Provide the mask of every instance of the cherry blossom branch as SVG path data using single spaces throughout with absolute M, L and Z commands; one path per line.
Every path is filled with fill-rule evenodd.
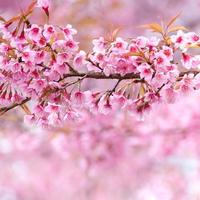
M 140 73 L 130 73 L 123 75 L 117 73 L 115 74 L 111 74 L 108 76 L 107 76 L 102 72 L 98 72 L 80 73 L 76 71 L 77 72 L 66 74 L 64 75 L 62 79 L 58 80 L 60 81 L 66 78 L 71 77 L 81 77 L 93 79 L 113 79 L 124 80 L 133 79 L 137 79 L 138 82 L 144 82 L 144 79 L 141 78 L 139 74 Z M 183 77 L 185 75 L 192 74 L 197 75 L 200 71 L 190 70 L 191 71 L 186 71 L 182 72 L 179 74 L 179 78 Z
M 31 100 L 30 96 L 29 98 L 27 98 L 23 100 L 19 103 L 15 103 L 10 106 L 6 107 L 4 107 L 0 108 L 0 116 L 4 114 L 10 110 L 15 108 L 16 107 L 24 105 L 26 103 Z
M 68 119 L 73 119 L 80 115 L 81 109 L 85 109 L 96 112 L 106 113 L 116 107 L 130 110 L 131 112 L 142 113 L 149 108 L 161 98 L 165 101 L 173 101 L 177 93 L 188 92 L 200 88 L 200 78 L 199 73 L 200 59 L 200 55 L 190 55 L 187 51 L 189 48 L 200 47 L 200 36 L 192 32 L 183 32 L 184 29 L 179 27 L 171 27 L 176 18 L 171 21 L 167 26 L 163 27 L 156 23 L 151 24 L 146 27 L 157 33 L 161 34 L 161 37 L 149 38 L 142 36 L 126 40 L 113 34 L 112 41 L 103 37 L 92 40 L 93 49 L 87 53 L 79 49 L 79 43 L 74 40 L 74 36 L 77 32 L 69 23 L 64 27 L 47 24 L 42 25 L 32 24 L 28 17 L 32 12 L 35 5 L 35 1 L 25 12 L 3 23 L 0 28 L 0 47 L 1 51 L 0 60 L 0 108 L 0 115 L 18 106 L 23 106 L 27 114 L 31 114 L 24 104 L 34 98 L 34 120 L 44 125 L 53 124 L 57 124 Z M 101 80 L 100 84 L 104 84 L 103 80 L 117 80 L 112 89 L 104 91 L 98 90 L 99 82 L 94 80 Z M 91 89 L 76 87 L 81 82 L 86 79 L 91 81 L 90 86 L 94 83 L 95 87 Z M 40 6 L 49 18 L 48 6 Z M 117 89 L 122 80 L 125 82 L 125 87 Z M 19 104 L 19 99 L 23 99 L 24 97 L 29 97 L 20 102 Z M 131 80 L 129 84 L 124 80 Z M 178 62 L 176 56 L 179 55 Z
M 133 81 L 136 82 L 144 82 L 144 79 L 141 79 L 139 75 L 138 74 L 130 73 L 123 76 L 122 76 L 119 74 L 113 74 L 109 76 L 107 76 L 104 74 L 99 72 L 91 73 L 78 73 L 76 70 L 76 73 L 73 73 L 64 75 L 64 78 L 73 77 L 81 77 L 81 78 L 73 82 L 65 84 L 61 89 L 68 87 L 77 83 L 83 80 L 84 79 L 90 78 L 95 79 L 118 79 L 117 83 L 116 84 L 112 90 L 110 90 L 109 97 L 113 93 L 119 84 L 122 80 L 133 79 L 137 79 Z M 19 103 L 12 104 L 11 106 L 7 107 L 0 108 L 0 115 L 2 115 L 14 108 L 22 105 L 26 103 L 32 99 L 30 97 L 25 99 Z M 181 72 L 179 76 L 179 78 L 183 77 L 183 76 L 191 73 L 195 75 L 196 75 L 200 72 L 198 71 L 187 71 L 185 72 Z M 164 83 L 157 91 L 157 95 L 160 91 L 165 85 Z M 50 91 L 53 93 L 53 92 L 57 92 L 60 90 L 58 89 Z
M 139 74 L 131 73 L 130 73 L 123 75 L 117 73 L 115 74 L 111 74 L 108 76 L 107 76 L 102 72 L 95 72 L 83 73 L 75 72 L 77 73 L 73 73 L 65 74 L 62 79 L 62 80 L 69 77 L 82 77 L 94 79 L 116 79 L 120 80 L 133 79 L 140 79 L 140 78 Z M 142 82 L 142 79 L 141 80 Z
M 195 76 L 200 73 L 200 71 L 194 70 L 190 70 L 188 71 L 180 72 L 179 77 L 180 78 L 184 76 L 185 75 L 193 74 Z

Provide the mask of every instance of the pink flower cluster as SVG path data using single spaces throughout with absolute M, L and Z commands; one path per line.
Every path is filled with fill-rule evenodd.
M 74 36 L 77 32 L 70 24 L 62 27 L 47 24 L 43 25 L 31 24 L 28 19 L 21 22 L 22 18 L 14 29 L 9 26 L 14 22 L 6 23 L 1 23 L 0 28 L 1 41 L 0 48 L 1 52 L 0 57 L 0 97 L 1 113 L 31 100 L 33 100 L 34 105 L 32 111 L 28 111 L 29 116 L 26 116 L 26 120 L 35 122 L 43 126 L 50 125 L 57 125 L 67 120 L 80 117 L 85 109 L 94 113 L 98 112 L 106 114 L 113 110 L 123 109 L 131 112 L 142 113 L 146 110 L 149 110 L 153 103 L 160 101 L 174 102 L 178 95 L 199 88 L 200 81 L 198 73 L 200 61 L 200 55 L 189 55 L 188 49 L 200 45 L 200 39 L 198 35 L 192 32 L 188 32 L 178 31 L 177 33 L 166 38 L 155 37 L 149 38 L 142 36 L 133 39 L 125 40 L 119 37 L 112 38 L 111 40 L 101 37 L 93 40 L 93 51 L 88 53 L 79 49 L 78 42 L 74 41 Z M 90 80 L 94 86 L 97 79 L 102 80 L 118 80 L 111 89 L 102 90 L 94 87 L 86 87 L 82 86 L 85 80 Z

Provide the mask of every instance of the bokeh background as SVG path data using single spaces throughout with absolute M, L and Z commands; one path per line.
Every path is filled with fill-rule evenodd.
M 23 110 L 16 109 L 0 117 L 0 200 L 103 200 L 200 200 L 200 147 L 200 111 L 199 104 L 200 96 L 198 92 L 182 98 L 179 102 L 173 105 L 159 105 L 147 116 L 143 120 L 119 111 L 119 112 L 106 116 L 102 115 L 94 116 L 87 112 L 83 121 L 66 123 L 63 127 L 46 130 L 23 123 Z M 181 15 L 176 23 L 184 26 L 193 31 L 200 33 L 200 0 L 51 0 L 50 23 L 59 25 L 72 24 L 78 31 L 76 38 L 80 43 L 81 48 L 88 52 L 91 48 L 91 40 L 99 36 L 105 36 L 115 29 L 120 28 L 120 36 L 126 38 L 134 37 L 140 35 L 151 35 L 152 33 L 140 28 L 139 25 L 155 22 L 167 21 L 181 11 Z M 29 4 L 30 0 L 0 0 L 0 15 L 8 18 L 18 13 Z M 32 18 L 33 22 L 41 24 L 45 22 L 45 15 L 36 10 Z

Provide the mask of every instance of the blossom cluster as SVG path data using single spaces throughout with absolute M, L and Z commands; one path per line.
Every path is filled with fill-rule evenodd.
M 79 43 L 73 38 L 77 31 L 69 24 L 63 27 L 47 24 L 41 25 L 35 24 L 31 24 L 27 16 L 23 15 L 17 19 L 17 26 L 13 29 L 13 25 L 16 19 L 5 22 L 0 25 L 0 33 L 1 37 L 0 50 L 0 96 L 1 114 L 19 105 L 23 106 L 28 101 L 33 100 L 33 105 L 31 111 L 26 107 L 27 115 L 25 119 L 28 121 L 34 121 L 39 124 L 44 126 L 49 125 L 57 125 L 67 120 L 72 120 L 82 116 L 85 109 L 95 113 L 102 113 L 106 114 L 112 111 L 121 109 L 136 113 L 142 113 L 151 108 L 152 104 L 161 101 L 174 102 L 178 95 L 199 88 L 200 81 L 198 73 L 200 65 L 200 55 L 190 55 L 187 50 L 200 44 L 200 38 L 196 33 L 179 31 L 169 36 L 147 38 L 143 36 L 126 40 L 120 37 L 115 37 L 107 38 L 101 37 L 93 40 L 93 50 L 87 53 L 79 48 Z M 114 86 L 110 89 L 101 89 L 100 84 L 98 90 L 94 87 L 84 87 L 82 82 L 90 81 L 95 84 L 96 79 L 103 81 L 104 80 L 112 80 Z M 48 9 L 49 5 L 48 2 L 44 5 L 39 1 L 37 6 Z

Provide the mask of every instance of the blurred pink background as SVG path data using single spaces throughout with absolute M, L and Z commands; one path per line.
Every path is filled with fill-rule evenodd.
M 199 13 L 200 9 L 200 1 L 198 0 L 144 0 L 136 1 L 138 0 L 66 0 L 51 0 L 51 13 L 50 22 L 54 24 L 64 24 L 71 23 L 79 32 L 80 41 L 82 46 L 87 48 L 90 47 L 88 41 L 92 38 L 102 35 L 104 35 L 117 27 L 121 28 L 120 36 L 133 37 L 144 32 L 145 31 L 137 26 L 141 25 L 153 22 L 159 22 L 162 20 L 167 21 L 177 14 L 181 12 L 181 16 L 178 20 L 177 23 L 182 25 L 194 31 L 198 31 L 200 17 Z M 15 13 L 17 13 L 31 2 L 30 0 L 0 0 L 0 14 L 6 16 L 10 16 Z M 43 17 L 36 12 L 35 18 L 42 20 Z

